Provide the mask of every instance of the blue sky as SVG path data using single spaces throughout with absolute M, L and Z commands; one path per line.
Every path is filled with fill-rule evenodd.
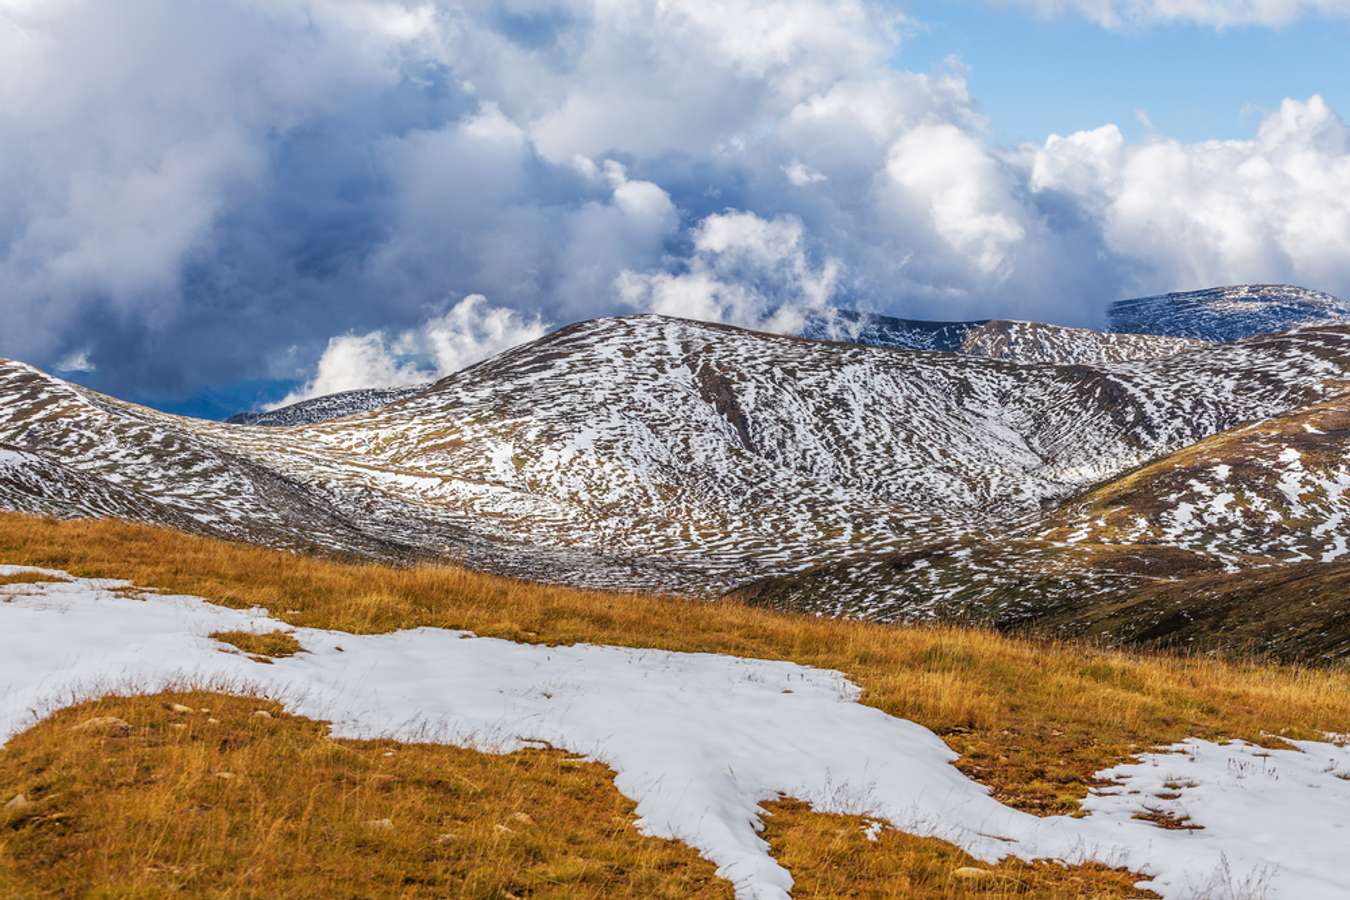
M 938 68 L 951 56 L 967 68 L 972 91 L 999 141 L 1014 144 L 1115 123 L 1134 139 L 1149 133 L 1135 113 L 1144 111 L 1158 133 L 1189 142 L 1248 137 L 1263 114 L 1275 109 L 1285 97 L 1303 98 L 1320 93 L 1336 110 L 1350 109 L 1350 19 L 1311 15 L 1277 27 L 1251 25 L 1222 28 L 1186 23 L 1151 23 L 1107 29 L 1076 15 L 1046 16 L 976 0 L 916 0 L 903 5 L 915 23 L 896 60 L 898 66 L 923 70 Z
M 1107 304 L 1122 297 L 1246 282 L 1289 282 L 1350 296 L 1349 0 L 699 0 L 598 3 L 588 0 L 142 0 L 0 0 L 0 315 L 0 352 L 125 398 L 208 417 L 350 388 L 427 381 L 574 320 L 646 312 L 790 332 L 804 315 L 854 307 L 916 318 L 1018 318 L 1099 327 Z

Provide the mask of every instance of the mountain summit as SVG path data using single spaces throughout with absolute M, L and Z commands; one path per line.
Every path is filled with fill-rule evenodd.
M 1114 332 L 1172 336 L 1214 342 L 1225 342 L 1263 334 L 1276 333 L 1310 325 L 1350 321 L 1350 303 L 1326 293 L 1288 285 L 1241 285 L 1118 301 L 1109 309 L 1109 321 Z

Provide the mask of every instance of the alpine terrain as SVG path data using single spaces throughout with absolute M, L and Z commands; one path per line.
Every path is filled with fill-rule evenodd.
M 1249 646 L 1309 660 L 1350 653 L 1346 598 L 1334 589 L 1316 604 L 1278 604 L 1285 588 L 1229 608 L 1215 598 L 1296 566 L 1303 584 L 1337 576 L 1347 562 L 1350 502 L 1345 419 L 1350 413 L 1350 323 L 1312 325 L 1225 343 L 1201 336 L 1118 335 L 1014 322 L 924 326 L 956 350 L 918 350 L 778 336 L 652 315 L 577 324 L 424 387 L 336 395 L 225 424 L 180 418 L 115 400 L 10 361 L 0 366 L 0 499 L 6 509 L 52 515 L 116 516 L 236 540 L 392 561 L 443 560 L 536 580 L 713 598 L 727 594 L 776 607 L 889 621 L 964 620 L 1092 633 L 1127 641 Z M 901 334 L 894 321 L 871 321 L 869 336 Z

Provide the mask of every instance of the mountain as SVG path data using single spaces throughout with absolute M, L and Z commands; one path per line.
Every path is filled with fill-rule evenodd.
M 958 618 L 1009 627 L 1030 626 L 1124 642 L 1190 647 L 1251 646 L 1291 660 L 1350 658 L 1350 398 L 1341 395 L 1295 411 L 1225 431 L 1094 487 L 1030 525 L 968 534 L 903 553 L 837 561 L 742 588 L 736 595 L 759 605 L 894 622 Z
M 1350 303 L 1325 293 L 1288 285 L 1241 285 L 1118 301 L 1109 309 L 1110 328 L 1117 332 L 1170 336 L 1215 342 L 1225 342 L 1263 334 L 1279 333 L 1303 326 L 1350 321 Z
M 967 355 L 893 350 L 775 336 L 680 320 L 643 316 L 582 323 L 496 357 L 379 408 L 316 424 L 262 428 L 179 418 L 117 401 L 14 363 L 0 364 L 0 441 L 16 449 L 2 502 L 10 509 L 50 513 L 55 489 L 78 515 L 98 496 L 98 513 L 166 523 L 232 539 L 386 559 L 448 559 L 507 574 L 586 585 L 716 596 L 744 585 L 822 566 L 904 553 L 1024 526 L 1094 487 L 1213 435 L 1343 396 L 1350 376 L 1350 325 L 1316 328 L 1218 346 L 1200 346 L 1152 360 L 1086 365 L 1029 365 Z M 49 488 L 44 471 L 64 473 Z
M 1085 364 L 1155 359 L 1204 345 L 1205 341 L 1146 334 L 1109 333 L 1080 328 L 1007 320 L 948 322 L 905 319 L 847 310 L 809 317 L 799 336 L 814 340 L 835 341 L 883 348 L 956 353 L 1022 363 Z M 225 420 L 231 424 L 270 426 L 308 425 L 370 411 L 426 391 L 430 383 L 407 387 L 358 389 L 314 398 L 267 411 L 239 413 Z
M 429 388 L 430 383 L 407 387 L 358 389 L 309 399 L 267 411 L 239 413 L 226 419 L 226 423 L 275 427 L 308 425 L 369 411 L 415 395 Z
M 809 318 L 801 335 L 812 339 L 841 341 L 876 347 L 956 353 L 1024 363 L 1087 364 L 1160 358 L 1202 345 L 1203 341 L 1155 335 L 1109 333 L 1080 328 L 1007 320 L 948 322 L 903 319 L 845 310 L 829 316 L 819 315 Z

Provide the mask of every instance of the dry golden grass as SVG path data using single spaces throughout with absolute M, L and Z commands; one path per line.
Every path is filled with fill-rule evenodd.
M 730 897 L 710 864 L 684 844 L 641 836 L 634 826 L 633 805 L 613 787 L 611 770 L 554 752 L 527 751 L 497 758 L 453 747 L 330 740 L 323 724 L 289 716 L 267 701 L 198 693 L 107 699 L 60 712 L 42 725 L 14 739 L 0 757 L 0 807 L 22 793 L 25 802 L 0 811 L 0 895 L 11 897 L 98 896 L 338 897 Z M 126 737 L 82 734 L 71 727 L 102 715 L 119 717 L 133 726 Z
M 61 582 L 62 579 L 39 573 L 19 573 L 10 575 L 0 575 L 0 586 L 22 584 L 35 584 Z
M 222 642 L 233 645 L 245 653 L 261 661 L 270 662 L 270 658 L 284 658 L 302 651 L 302 647 L 293 635 L 282 631 L 276 631 L 262 634 L 240 631 L 214 632 L 211 637 Z
M 1270 741 L 1272 734 L 1310 738 L 1324 731 L 1350 731 L 1350 674 L 1343 670 L 1306 670 L 1212 660 L 1122 654 L 1084 646 L 1011 639 L 987 632 L 947 628 L 908 629 L 777 614 L 727 602 L 714 604 L 602 593 L 528 584 L 452 568 L 393 568 L 296 556 L 117 522 L 59 522 L 19 516 L 0 516 L 0 562 L 61 568 L 77 575 L 126 578 L 138 584 L 202 596 L 230 606 L 265 606 L 277 618 L 299 625 L 368 633 L 421 625 L 465 629 L 485 635 L 539 643 L 589 642 L 782 659 L 843 670 L 864 689 L 864 702 L 932 728 L 963 756 L 959 767 L 990 786 L 1003 801 L 1036 813 L 1073 812 L 1091 784 L 1092 773 L 1146 748 L 1192 736 Z M 949 846 L 891 835 L 865 852 L 838 851 L 835 820 L 783 807 L 770 828 L 776 846 L 804 886 L 798 896 L 840 896 L 853 877 L 885 897 L 893 884 L 910 883 L 910 896 L 946 896 L 976 888 L 947 878 L 962 858 Z M 978 887 L 1003 892 L 1031 891 L 1040 896 L 1130 894 L 1118 872 L 1031 867 L 1008 873 L 1016 880 Z M 292 765 L 286 792 L 313 785 L 310 777 Z M 307 848 L 286 845 L 292 859 Z M 433 798 L 421 815 L 436 816 Z M 443 747 L 417 751 L 455 755 Z
M 1096 865 L 1069 868 L 1045 862 L 1030 863 L 1010 858 L 995 866 L 984 865 L 954 847 L 887 828 L 877 830 L 874 841 L 866 836 L 871 822 L 861 817 L 817 814 L 802 802 L 790 799 L 768 804 L 764 839 L 770 843 L 779 862 L 795 874 L 795 896 L 818 898 L 867 897 L 871 898 L 1148 897 L 1156 895 L 1132 887 L 1139 878 L 1133 874 Z

